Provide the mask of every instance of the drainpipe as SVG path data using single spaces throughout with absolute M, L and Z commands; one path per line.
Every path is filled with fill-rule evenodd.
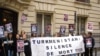
M 27 2 L 25 2 L 21 0 L 16 0 L 20 3 L 29 5 L 29 3 Z

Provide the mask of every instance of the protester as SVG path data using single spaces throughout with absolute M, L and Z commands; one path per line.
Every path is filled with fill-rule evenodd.
M 70 36 L 75 36 L 74 32 L 70 32 L 69 35 Z M 76 56 L 78 54 L 72 54 L 69 56 Z
M 85 52 L 85 56 L 93 56 L 93 50 L 95 43 L 95 41 L 93 37 L 92 38 L 92 33 L 90 32 L 88 32 L 87 38 L 85 40 L 85 45 L 86 47 Z
M 23 35 L 26 34 L 24 30 L 22 30 L 20 34 L 20 39 L 23 39 Z
M 19 40 L 23 40 L 24 41 L 23 37 L 25 37 L 23 36 L 27 34 L 26 33 L 23 29 L 20 34 Z M 20 56 L 25 54 L 23 53 L 25 52 L 19 52 L 20 54 Z
M 9 45 L 8 40 L 8 32 L 6 31 L 5 30 L 4 35 L 6 37 L 3 38 L 2 45 L 4 47 L 3 51 L 4 49 L 4 55 L 7 56 L 8 56 L 8 47 L 9 49 L 8 43 Z
M 25 34 L 23 35 L 24 43 L 24 50 L 25 56 L 31 56 L 31 49 L 29 40 L 27 40 L 27 38 Z
M 13 42 L 14 42 L 12 37 L 12 33 L 9 33 L 8 36 L 8 41 L 10 41 L 10 43 L 8 45 L 8 56 L 13 56 Z
M 14 52 L 13 50 L 13 56 L 17 56 L 17 40 L 20 38 L 18 33 L 17 35 L 16 33 L 16 37 L 13 44 L 13 48 Z
M 82 34 L 84 45 L 84 49 L 86 49 L 85 40 L 87 38 L 87 34 L 85 33 Z M 83 56 L 85 55 L 85 52 L 84 52 L 80 55 Z

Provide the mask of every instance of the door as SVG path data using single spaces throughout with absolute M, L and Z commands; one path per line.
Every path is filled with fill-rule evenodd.
M 0 8 L 0 26 L 4 26 L 4 28 L 6 31 L 5 24 L 11 23 L 12 25 L 13 32 L 13 36 L 15 36 L 15 35 L 17 32 L 18 25 L 17 27 L 18 21 L 18 13 L 14 11 L 8 9 Z

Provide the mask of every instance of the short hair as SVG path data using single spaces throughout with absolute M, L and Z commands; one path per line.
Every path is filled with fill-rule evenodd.
M 88 34 L 92 35 L 92 32 L 88 32 Z

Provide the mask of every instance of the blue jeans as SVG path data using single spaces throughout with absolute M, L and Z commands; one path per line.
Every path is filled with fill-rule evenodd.
M 8 56 L 13 56 L 13 52 L 10 50 L 8 50 Z

